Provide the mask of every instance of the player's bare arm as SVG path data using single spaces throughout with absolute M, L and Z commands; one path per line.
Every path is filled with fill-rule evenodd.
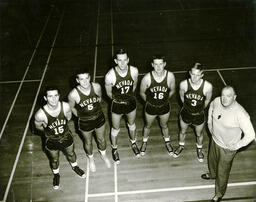
M 47 123 L 47 119 L 43 113 L 42 109 L 40 109 L 36 112 L 35 117 L 34 123 L 36 128 L 41 131 L 44 131 L 44 127 L 46 127 Z
M 101 87 L 99 83 L 92 83 L 92 87 L 93 87 L 95 92 L 98 97 L 99 97 L 101 103 L 102 96 L 102 92 Z
M 116 81 L 115 74 L 114 75 L 114 70 L 112 69 L 106 74 L 105 79 L 105 86 L 106 92 L 109 98 L 113 99 L 112 91 L 112 87 L 113 87 Z
M 68 121 L 72 118 L 72 112 L 69 104 L 65 102 L 63 102 L 63 106 L 64 114 Z
M 205 104 L 205 109 L 207 107 L 211 100 L 212 96 L 212 84 L 210 82 L 206 81 L 205 82 L 205 97 L 206 95 Z
M 131 75 L 134 81 L 133 88 L 133 93 L 135 91 L 137 86 L 138 80 L 138 69 L 135 67 L 131 66 Z
M 68 102 L 70 106 L 71 110 L 76 117 L 77 115 L 77 111 L 75 107 L 76 103 L 80 102 L 79 101 L 79 96 L 76 90 L 74 89 L 69 93 L 68 98 Z
M 142 79 L 140 86 L 140 95 L 145 102 L 146 100 L 146 92 L 147 88 L 149 88 L 151 82 L 150 78 L 150 74 L 148 72 Z
M 188 81 L 184 80 L 180 83 L 179 88 L 179 92 L 180 98 L 182 102 L 183 104 L 184 102 L 184 95 L 187 90 L 187 82 Z
M 175 92 L 175 78 L 173 73 L 172 72 L 168 72 L 167 77 L 168 75 L 167 79 L 168 83 L 168 87 L 170 88 L 169 97 L 170 99 Z

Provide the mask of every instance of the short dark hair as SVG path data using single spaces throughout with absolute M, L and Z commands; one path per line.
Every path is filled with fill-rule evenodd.
M 125 49 L 121 48 L 122 49 L 118 49 L 116 52 L 115 56 L 117 59 L 117 55 L 123 54 L 127 54 L 127 51 Z
M 79 69 L 75 72 L 76 74 L 75 73 L 76 77 L 78 77 L 79 74 L 89 74 L 90 75 L 89 71 L 87 69 L 83 68 Z
M 161 54 L 157 54 L 152 57 L 152 62 L 156 59 L 162 59 L 165 63 L 166 59 L 165 61 L 165 56 Z
M 197 70 L 203 71 L 203 67 L 201 63 L 196 62 L 192 67 L 191 69 L 194 69 L 192 68 L 197 69 L 199 69 Z
M 47 96 L 47 92 L 50 91 L 57 90 L 59 95 L 60 93 L 60 91 L 58 87 L 53 85 L 49 86 L 46 86 L 44 90 L 44 96 Z

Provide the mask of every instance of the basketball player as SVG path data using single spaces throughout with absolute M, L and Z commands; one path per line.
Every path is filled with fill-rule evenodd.
M 112 99 L 111 110 L 111 117 L 112 125 L 111 132 L 112 152 L 112 156 L 114 161 L 119 165 L 120 161 L 119 154 L 117 148 L 117 137 L 120 130 L 120 122 L 123 115 L 127 116 L 129 135 L 133 152 L 138 158 L 140 155 L 140 153 L 136 143 L 136 127 L 135 123 L 136 111 L 136 101 L 134 93 L 137 85 L 138 75 L 138 70 L 136 67 L 129 65 L 129 59 L 127 54 L 124 49 L 117 50 L 116 56 L 114 60 L 117 65 L 109 70 L 105 77 L 105 84 L 106 92 L 109 98 Z
M 199 63 L 195 63 L 195 65 L 191 68 L 189 72 L 190 78 L 182 81 L 180 84 L 179 95 L 180 93 L 180 98 L 183 104 L 183 106 L 180 112 L 180 117 L 179 117 L 181 129 L 179 135 L 179 147 L 175 151 L 173 156 L 176 158 L 179 156 L 184 148 L 185 143 L 186 131 L 189 125 L 193 125 L 195 127 L 195 131 L 197 139 L 197 144 L 196 142 L 197 150 L 197 158 L 199 162 L 203 162 L 204 156 L 202 149 L 203 145 L 203 133 L 202 133 L 205 123 L 205 115 L 204 110 L 210 102 L 212 95 L 212 84 L 209 82 L 203 79 L 204 74 L 203 73 L 202 65 Z
M 94 131 L 96 135 L 96 141 L 100 155 L 103 160 L 108 168 L 110 168 L 111 164 L 106 154 L 105 126 L 105 117 L 102 110 L 101 105 L 102 93 L 100 84 L 90 81 L 91 78 L 88 72 L 82 71 L 77 73 L 76 78 L 76 82 L 79 84 L 69 93 L 68 98 L 71 109 L 74 115 L 78 117 L 78 125 L 84 140 L 83 142 L 85 151 L 89 159 L 90 170 L 95 173 L 96 167 L 93 155 L 93 146 L 92 142 L 93 136 Z
M 46 150 L 49 154 L 50 158 L 50 164 L 52 171 L 54 175 L 53 182 L 53 188 L 58 189 L 60 184 L 59 165 L 59 151 L 62 151 L 66 156 L 71 165 L 72 169 L 77 173 L 80 178 L 85 178 L 86 176 L 84 171 L 78 167 L 74 150 L 73 138 L 68 126 L 68 122 L 71 118 L 72 115 L 70 107 L 68 103 L 59 101 L 60 96 L 59 91 L 56 87 L 48 87 L 45 92 L 44 98 L 47 103 L 35 113 L 35 125 L 38 130 L 43 131 L 46 137 L 46 142 L 45 146 Z
M 175 78 L 173 73 L 169 71 L 165 70 L 166 64 L 166 60 L 165 62 L 164 56 L 158 55 L 154 56 L 151 64 L 154 70 L 146 74 L 143 78 L 141 82 L 140 89 L 140 94 L 142 98 L 145 102 L 145 127 L 144 125 L 142 144 L 140 149 L 141 155 L 145 155 L 148 140 L 151 126 L 153 122 L 158 115 L 162 131 L 163 137 L 168 154 L 172 156 L 173 154 L 173 149 L 170 143 L 170 138 L 168 126 L 168 118 L 169 120 L 171 106 L 170 105 L 170 99 L 175 92 Z

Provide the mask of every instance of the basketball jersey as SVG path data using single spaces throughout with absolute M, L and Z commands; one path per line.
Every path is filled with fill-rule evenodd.
M 44 112 L 46 116 L 48 121 L 47 125 L 44 130 L 45 131 L 45 135 L 47 139 L 58 141 L 63 139 L 67 137 L 69 133 L 68 121 L 64 114 L 63 104 L 61 101 L 61 109 L 59 114 L 55 117 L 54 117 L 47 112 L 44 108 L 44 106 L 42 109 Z
M 76 89 L 77 93 L 78 92 L 80 99 L 79 103 L 76 104 L 75 107 L 77 110 L 78 115 L 79 119 L 84 120 L 92 120 L 97 118 L 98 116 L 102 111 L 100 103 L 100 97 L 95 93 L 94 88 L 92 82 L 91 85 L 91 89 L 89 95 L 86 95 L 77 88 Z
M 189 81 L 190 80 L 187 80 L 188 88 L 186 93 L 185 91 L 184 98 L 184 104 L 183 106 L 186 111 L 190 113 L 199 113 L 203 111 L 204 110 L 205 100 L 205 95 L 203 94 L 204 84 L 205 83 L 204 79 L 201 85 L 198 90 L 194 90 L 191 85 Z
M 167 82 L 168 72 L 167 70 L 163 80 L 161 82 L 157 82 L 153 76 L 152 71 L 150 72 L 151 82 L 151 83 L 149 87 L 146 91 L 146 101 L 151 104 L 157 106 L 161 106 L 169 102 L 169 97 L 170 87 L 169 89 Z
M 114 70 L 116 78 L 116 82 L 114 86 L 112 88 L 113 99 L 120 100 L 128 100 L 132 97 L 134 96 L 133 89 L 134 80 L 133 79 L 131 75 L 131 70 L 130 66 L 128 66 L 128 70 L 126 76 L 122 77 L 119 74 L 114 67 Z

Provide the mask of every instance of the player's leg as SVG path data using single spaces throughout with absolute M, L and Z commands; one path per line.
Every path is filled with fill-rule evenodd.
M 140 152 L 136 143 L 136 126 L 135 122 L 136 114 L 136 107 L 135 109 L 127 114 L 125 115 L 127 115 L 127 119 L 128 123 L 127 123 L 129 131 L 129 137 L 131 142 L 131 146 L 134 153 L 138 158 L 140 156 Z
M 185 123 L 183 120 L 181 115 L 180 114 L 179 121 L 180 125 L 179 140 L 179 146 L 174 152 L 173 157 L 177 158 L 180 155 L 184 148 L 185 142 L 186 132 L 189 125 L 190 124 Z
M 93 136 L 93 130 L 91 131 L 84 131 L 80 129 L 81 133 L 83 137 L 83 143 L 84 149 L 89 160 L 89 164 L 90 170 L 91 172 L 95 172 L 96 171 L 96 167 L 93 155 L 93 146 L 92 142 Z
M 120 130 L 119 126 L 120 128 L 120 123 L 122 115 L 123 114 L 117 114 L 113 112 L 111 114 L 112 125 L 111 132 L 111 138 L 112 156 L 114 161 L 118 164 L 120 163 L 119 152 L 118 154 L 117 147 L 118 147 L 117 142 L 117 137 L 119 133 Z
M 59 189 L 60 183 L 59 165 L 59 150 L 52 150 L 47 147 L 47 142 L 46 145 L 46 150 L 48 154 L 51 168 L 54 176 L 53 179 L 53 188 L 55 189 Z
M 141 155 L 145 155 L 147 144 L 147 140 L 148 142 L 149 135 L 153 122 L 155 119 L 157 115 L 153 115 L 149 114 L 145 111 L 145 125 L 143 129 L 143 135 L 142 144 L 140 149 Z
M 112 167 L 111 166 L 111 164 L 106 154 L 106 147 L 105 130 L 105 121 L 100 127 L 95 129 L 96 136 L 98 148 L 100 154 L 102 159 L 105 163 L 108 168 Z
M 162 129 L 163 136 L 165 143 L 165 145 L 169 155 L 172 156 L 173 154 L 173 149 L 170 143 L 170 137 L 169 133 L 168 122 L 170 114 L 170 110 L 169 112 L 165 113 L 167 114 L 159 115 L 161 129 Z
M 76 155 L 74 149 L 74 145 L 72 140 L 72 144 L 71 141 L 69 141 L 71 144 L 65 148 L 64 149 L 64 153 L 65 153 L 67 158 L 70 163 L 72 168 L 76 173 L 79 177 L 84 178 L 86 177 L 85 172 L 80 168 L 79 167 L 77 162 Z
M 204 121 L 202 124 L 198 125 L 195 126 L 195 130 L 197 139 L 196 147 L 197 145 L 197 157 L 199 162 L 203 162 L 204 156 L 202 149 L 203 147 L 203 134 L 204 124 L 205 126 Z

